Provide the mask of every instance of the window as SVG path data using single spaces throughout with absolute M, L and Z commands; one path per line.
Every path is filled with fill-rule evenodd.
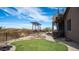
M 70 18 L 67 22 L 67 31 L 71 31 L 71 20 Z

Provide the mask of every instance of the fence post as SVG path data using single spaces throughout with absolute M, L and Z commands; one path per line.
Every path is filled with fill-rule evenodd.
M 6 41 L 6 46 L 7 44 L 7 32 L 5 32 L 6 38 L 5 37 Z

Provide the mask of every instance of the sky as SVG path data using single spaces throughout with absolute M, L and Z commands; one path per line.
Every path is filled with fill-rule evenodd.
M 42 23 L 41 27 L 42 29 L 48 27 L 50 27 L 51 29 L 52 25 L 52 17 L 57 15 L 58 13 L 58 8 L 56 7 L 0 7 L 0 26 L 6 28 L 26 28 L 31 29 L 32 27 L 31 21 L 32 22 L 39 22 L 41 25 Z M 64 13 L 65 12 L 65 8 L 64 7 L 60 7 L 59 9 L 59 13 Z

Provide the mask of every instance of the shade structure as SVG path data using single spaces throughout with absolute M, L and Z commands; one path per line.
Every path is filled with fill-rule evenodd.
M 32 24 L 32 30 L 41 30 L 41 24 L 38 22 L 31 22 Z

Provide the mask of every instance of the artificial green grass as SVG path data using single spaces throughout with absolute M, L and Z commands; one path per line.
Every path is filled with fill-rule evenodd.
M 34 40 L 26 40 L 14 42 L 11 44 L 16 46 L 16 51 L 67 51 L 69 49 L 64 45 L 62 44 L 57 42 L 53 42 L 45 40 L 39 39 L 41 40 L 32 39 Z

